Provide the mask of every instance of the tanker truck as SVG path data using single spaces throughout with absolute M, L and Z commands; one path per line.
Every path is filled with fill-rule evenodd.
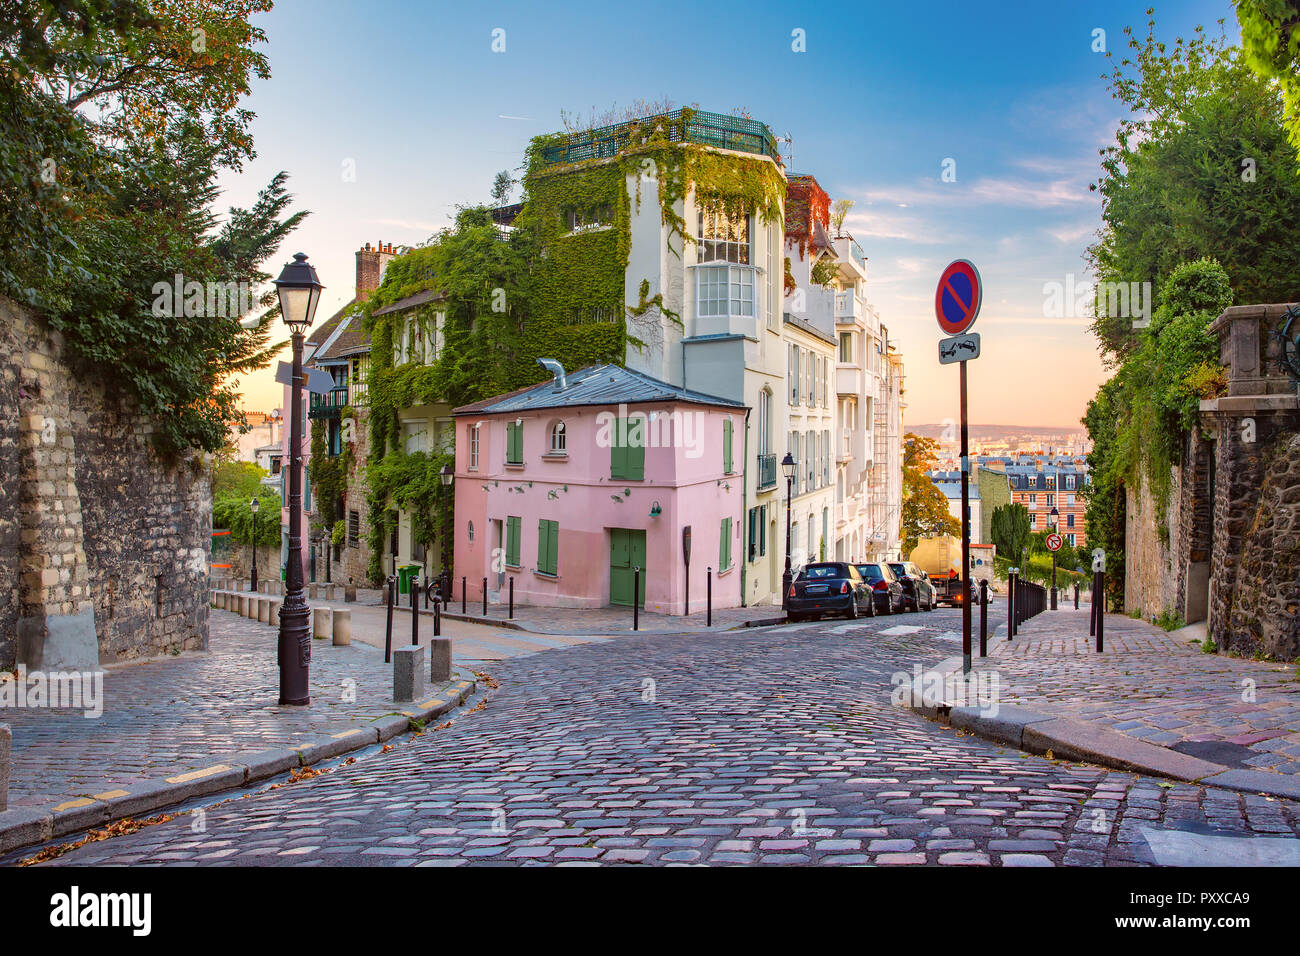
M 939 536 L 928 538 L 922 538 L 907 558 L 926 574 L 935 589 L 938 602 L 956 607 L 962 604 L 962 542 L 958 536 Z M 971 544 L 971 577 L 973 596 L 978 601 L 978 584 L 981 579 L 993 580 L 993 561 L 995 549 L 992 544 Z

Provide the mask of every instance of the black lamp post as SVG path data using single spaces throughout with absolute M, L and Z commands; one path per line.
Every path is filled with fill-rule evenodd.
M 1057 552 L 1052 550 L 1052 574 L 1051 597 L 1050 605 L 1052 610 L 1056 610 L 1057 600 L 1057 582 L 1056 578 L 1057 562 Z M 1050 511 L 1048 516 L 1049 526 L 1052 533 L 1056 532 L 1059 520 L 1059 511 L 1057 507 L 1053 506 Z
M 791 507 L 792 485 L 797 466 L 790 452 L 786 453 L 781 463 L 781 468 L 787 484 L 786 534 L 785 539 L 785 557 L 782 590 L 782 609 L 788 609 L 789 603 L 789 593 L 792 581 L 791 558 Z
M 312 323 L 323 287 L 305 254 L 297 253 L 275 282 L 283 318 L 291 330 L 292 358 L 289 458 L 289 549 L 285 599 L 281 608 L 279 625 L 278 660 L 280 672 L 280 705 L 309 705 L 309 666 L 311 653 L 310 610 L 304 598 L 303 579 L 302 507 L 303 375 L 303 333 Z
M 256 522 L 259 509 L 259 500 L 255 495 L 250 501 L 250 509 L 252 516 L 252 529 L 251 533 L 252 547 L 252 562 L 250 579 L 251 591 L 255 594 L 258 590 L 257 561 L 256 549 L 257 545 L 257 529 Z
M 440 471 L 441 484 L 445 487 L 452 487 L 454 480 L 454 468 L 449 461 Z M 440 591 L 445 596 L 450 596 L 451 571 L 444 559 L 441 577 L 443 581 Z M 448 543 L 444 540 L 443 546 L 444 554 Z M 454 541 L 454 526 L 452 529 Z M 454 515 L 454 505 L 452 511 Z

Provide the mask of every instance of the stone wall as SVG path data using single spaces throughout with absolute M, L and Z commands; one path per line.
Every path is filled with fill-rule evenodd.
M 345 584 L 350 582 L 366 587 L 371 553 L 369 544 L 370 524 L 366 493 L 365 467 L 369 455 L 370 411 L 367 406 L 356 407 L 357 419 L 353 432 L 355 439 L 352 464 L 347 476 L 343 516 L 345 522 L 349 511 L 356 511 L 359 516 L 359 532 L 356 546 L 344 545 L 334 564 L 333 573 L 334 582 Z
M 1177 532 L 1181 515 L 1181 474 L 1177 467 L 1171 470 L 1170 497 L 1164 522 L 1160 520 L 1157 502 L 1145 477 L 1139 487 L 1126 486 L 1125 533 L 1125 611 L 1139 611 L 1143 617 L 1149 619 L 1167 609 L 1174 610 L 1178 605 Z
M 152 421 L 127 407 L 110 381 L 105 385 L 70 365 L 61 337 L 26 309 L 0 297 L 0 472 L 7 476 L 0 484 L 0 667 L 76 668 L 208 646 L 207 566 L 210 525 L 209 468 L 201 455 L 165 463 L 151 448 Z

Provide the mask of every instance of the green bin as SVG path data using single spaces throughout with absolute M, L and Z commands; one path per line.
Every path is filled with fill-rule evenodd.
M 403 595 L 409 595 L 411 588 L 411 582 L 417 580 L 421 567 L 418 565 L 408 565 L 399 567 L 398 574 L 399 593 Z

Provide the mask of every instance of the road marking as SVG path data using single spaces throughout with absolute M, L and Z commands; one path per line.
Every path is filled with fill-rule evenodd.
M 83 797 L 61 803 L 53 808 L 54 812 L 62 812 L 69 809 L 80 808 L 92 805 L 94 801 L 88 798 Z
M 105 800 L 124 796 L 128 795 L 128 791 L 119 789 L 93 795 L 96 800 Z
M 164 780 L 169 783 L 180 783 L 189 782 L 217 774 L 232 769 L 227 765 L 223 764 L 219 764 L 210 767 L 167 778 Z
M 877 632 L 882 635 L 903 635 L 918 632 L 924 629 L 922 626 L 908 625 L 899 625 Z
M 349 737 L 362 732 L 360 729 L 355 728 L 353 729 L 332 735 L 331 734 L 332 739 L 341 739 Z

